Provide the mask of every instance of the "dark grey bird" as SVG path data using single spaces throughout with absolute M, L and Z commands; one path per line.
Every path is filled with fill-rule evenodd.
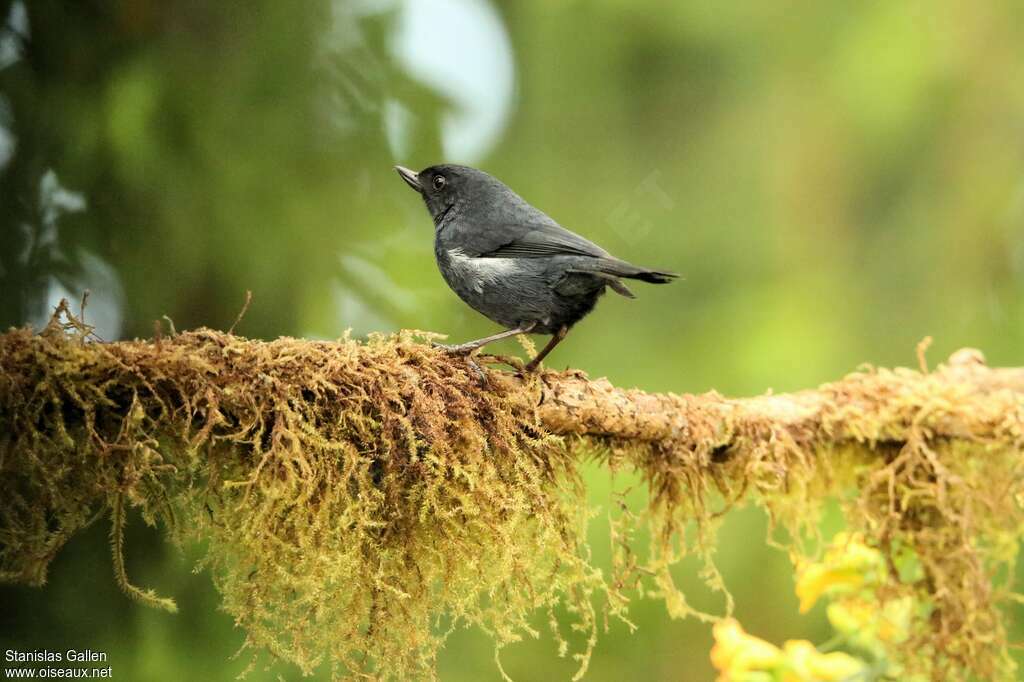
M 677 277 L 673 273 L 636 266 L 615 257 L 592 242 L 564 228 L 491 175 L 470 167 L 446 164 L 428 167 L 418 173 L 401 166 L 394 167 L 404 181 L 421 195 L 435 223 L 435 255 L 441 273 L 452 290 L 472 308 L 503 327 L 507 331 L 447 348 L 452 352 L 469 353 L 493 341 L 521 333 L 550 334 L 552 339 L 525 368 L 531 372 L 567 334 L 569 329 L 590 312 L 607 287 L 628 298 L 635 297 L 622 281 L 623 277 L 662 285 Z

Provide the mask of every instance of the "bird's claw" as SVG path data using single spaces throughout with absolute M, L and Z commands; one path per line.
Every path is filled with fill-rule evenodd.
M 472 356 L 475 351 L 479 350 L 479 346 L 471 344 L 443 344 L 434 342 L 431 346 L 443 350 L 452 355 L 465 356 L 466 362 L 475 373 L 483 385 L 487 383 L 487 376 L 483 369 L 480 367 Z
M 470 344 L 443 344 L 434 342 L 432 346 L 454 355 L 467 355 L 478 349 L 480 347 Z
M 482 385 L 487 385 L 488 381 L 487 376 L 483 369 L 477 363 L 472 357 L 467 356 L 465 359 L 468 365 L 474 370 Z

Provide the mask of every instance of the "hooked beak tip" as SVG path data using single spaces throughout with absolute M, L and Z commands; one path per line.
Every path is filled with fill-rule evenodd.
M 404 181 L 412 188 L 418 192 L 422 192 L 422 188 L 418 180 L 418 173 L 399 165 L 394 166 L 394 168 L 398 173 L 402 179 Z

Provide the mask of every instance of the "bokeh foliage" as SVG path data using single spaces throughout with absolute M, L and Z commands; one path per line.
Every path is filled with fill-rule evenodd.
M 643 291 L 638 301 L 605 300 L 551 359 L 650 390 L 753 392 L 804 387 L 833 378 L 862 362 L 908 364 L 915 342 L 931 333 L 938 358 L 963 345 L 981 346 L 992 364 L 1019 364 L 1024 334 L 1024 132 L 1024 8 L 1014 0 L 746 6 L 601 0 L 597 2 L 518 2 L 499 5 L 515 52 L 518 90 L 509 128 L 482 164 L 557 219 L 629 259 L 685 274 L 670 290 Z M 424 167 L 440 157 L 439 118 L 452 104 L 405 74 L 392 55 L 397 9 L 357 12 L 369 3 L 226 3 L 33 0 L 25 4 L 30 30 L 22 59 L 0 70 L 0 119 L 17 145 L 0 174 L 0 325 L 18 325 L 41 312 L 50 275 L 73 282 L 84 253 L 113 265 L 125 292 L 123 336 L 151 334 L 153 320 L 167 314 L 181 328 L 231 325 L 249 289 L 255 300 L 239 331 L 269 338 L 283 333 L 334 338 L 345 330 L 427 328 L 466 338 L 492 329 L 445 290 L 433 266 L 428 221 L 417 202 L 390 172 L 392 162 Z M 128 558 L 131 573 L 177 596 L 184 610 L 175 620 L 136 610 L 108 582 L 102 528 L 59 560 L 46 595 L 5 588 L 4 638 L 26 648 L 84 640 L 115 652 L 116 665 L 134 678 L 224 677 L 226 653 L 239 643 L 204 577 L 188 579 L 170 551 L 128 521 L 128 540 L 151 548 Z M 764 519 L 742 512 L 724 521 L 718 557 L 745 627 L 776 642 L 795 635 L 822 638 L 823 612 L 798 620 L 788 559 L 761 547 Z M 633 612 L 644 636 L 620 628 L 595 656 L 591 679 L 707 677 L 710 636 L 700 625 L 668 621 L 661 605 L 639 603 Z M 39 190 L 48 170 L 87 201 L 87 210 L 60 214 L 55 249 L 29 248 L 45 226 Z M 460 631 L 441 657 L 446 680 L 493 675 L 489 643 Z M 390 152 L 383 119 L 386 99 L 401 101 L 415 116 L 414 145 L 402 159 Z M 545 646 L 526 643 L 504 654 L 510 673 L 528 676 L 540 659 L 556 676 L 570 674 Z M 593 504 L 611 505 L 608 480 L 596 471 L 588 476 Z M 718 607 L 692 580 L 692 599 Z

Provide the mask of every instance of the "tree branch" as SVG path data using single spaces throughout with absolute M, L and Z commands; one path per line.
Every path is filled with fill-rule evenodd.
M 998 438 L 1005 434 L 998 429 L 1007 412 L 1024 399 L 1024 368 L 988 368 L 980 351 L 962 348 L 930 374 L 908 369 L 868 369 L 814 390 L 736 399 L 725 398 L 714 392 L 701 395 L 650 394 L 639 390 L 613 387 L 606 379 L 591 380 L 579 372 L 545 373 L 539 414 L 546 427 L 555 433 L 670 442 L 684 449 L 693 449 L 708 438 L 707 426 L 724 426 L 714 445 L 721 448 L 730 447 L 740 433 L 746 438 L 770 438 L 778 429 L 785 429 L 800 443 L 819 438 L 837 444 L 848 441 L 906 440 L 909 429 L 927 420 L 933 436 L 972 440 Z
M 96 343 L 65 306 L 41 335 L 15 329 L 0 337 L 0 579 L 42 585 L 47 565 L 70 536 L 107 511 L 113 519 L 113 561 L 122 590 L 151 604 L 173 603 L 132 585 L 125 573 L 120 529 L 127 506 L 183 536 L 208 540 L 208 557 L 227 609 L 247 631 L 247 646 L 271 652 L 311 673 L 324 657 L 351 670 L 396 677 L 429 676 L 443 638 L 435 626 L 443 616 L 493 632 L 499 646 L 531 633 L 534 612 L 564 603 L 579 621 L 572 627 L 591 633 L 579 658 L 584 668 L 598 630 L 591 594 L 604 594 L 611 614 L 623 615 L 626 584 L 662 597 L 674 617 L 696 613 L 674 585 L 670 569 L 689 550 L 703 552 L 709 586 L 725 589 L 710 560 L 714 525 L 723 507 L 751 498 L 788 529 L 794 557 L 804 552 L 800 538 L 817 530 L 824 499 L 839 498 L 850 530 L 860 533 L 893 566 L 911 556 L 921 575 L 913 580 L 892 569 L 878 597 L 920 603 L 907 637 L 888 652 L 910 670 L 991 679 L 1012 670 L 999 605 L 1011 598 L 1008 584 L 1024 519 L 1024 368 L 989 369 L 978 351 L 962 349 L 934 371 L 866 368 L 813 390 L 749 398 L 645 393 L 571 371 L 521 375 L 491 369 L 482 378 L 475 364 L 426 345 L 411 332 L 356 341 L 249 340 L 206 329 L 143 341 Z M 613 578 L 590 566 L 584 523 L 586 502 L 577 467 L 581 451 L 605 453 L 610 464 L 635 468 L 649 489 L 649 509 L 613 522 Z M 651 545 L 641 561 L 627 542 L 637 523 L 647 524 Z

